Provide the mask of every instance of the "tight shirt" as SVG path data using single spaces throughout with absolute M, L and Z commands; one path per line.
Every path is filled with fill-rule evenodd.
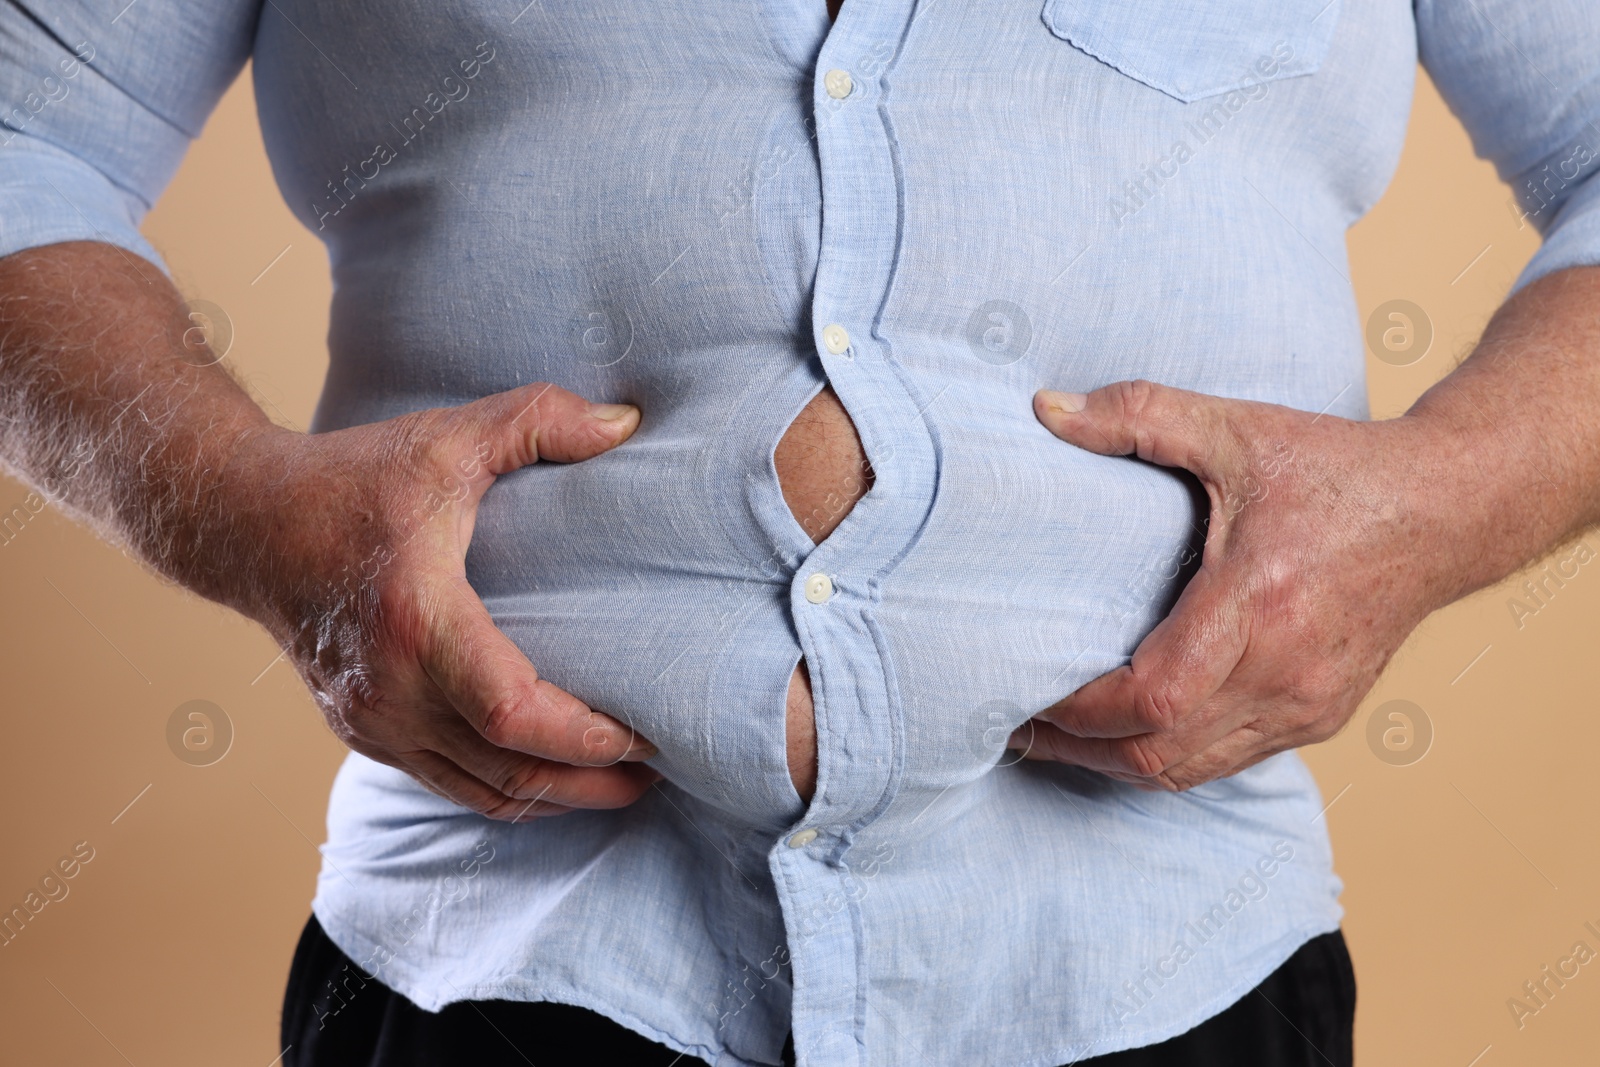
M 334 282 L 327 378 L 313 430 L 346 427 L 541 381 L 642 409 L 641 428 L 616 450 L 574 465 L 540 464 L 500 478 L 485 497 L 468 556 L 469 581 L 544 677 L 653 740 L 665 780 L 629 808 L 496 824 L 428 792 L 402 772 L 351 754 L 333 786 L 314 911 L 334 942 L 374 977 L 428 1009 L 475 997 L 583 1004 L 655 1040 L 718 1065 L 775 1064 L 791 1029 L 800 1065 L 1044 1067 L 1169 1038 L 1225 1008 L 1342 915 L 1317 785 L 1293 752 L 1181 794 L 1146 793 L 1085 770 L 1018 759 L 1002 747 L 1014 726 L 1121 663 L 1173 604 L 1203 540 L 1205 501 L 1186 474 L 1067 446 L 1032 416 L 1031 394 L 1140 377 L 1201 392 L 1365 418 L 1364 345 L 1342 235 L 1381 196 L 1401 150 L 1419 57 L 1547 241 L 1518 282 L 1600 259 L 1600 9 L 1590 0 L 850 0 L 831 24 L 823 0 L 268 0 L 4 0 L 0 19 L 0 253 L 74 238 L 107 241 L 161 263 L 136 228 L 218 98 L 249 59 L 266 146 L 283 198 L 328 251 Z M 876 480 L 833 533 L 815 545 L 784 504 L 772 456 L 785 427 L 827 383 L 854 421 Z M 803 656 L 814 692 L 820 778 L 810 803 L 794 792 L 784 759 L 786 682 Z M 361 989 L 355 975 L 315 1009 L 333 1014 Z

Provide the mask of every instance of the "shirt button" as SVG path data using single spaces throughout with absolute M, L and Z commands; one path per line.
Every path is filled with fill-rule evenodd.
M 823 328 L 822 335 L 824 344 L 829 352 L 836 355 L 844 353 L 850 345 L 850 338 L 845 328 L 837 324 L 831 324 Z
M 819 836 L 817 830 L 809 828 L 798 832 L 789 838 L 787 843 L 789 847 L 797 849 L 802 848 L 814 841 Z
M 833 593 L 833 584 L 828 575 L 818 572 L 810 576 L 806 581 L 804 591 L 806 599 L 813 604 L 821 604 L 830 599 Z
M 835 99 L 843 99 L 849 96 L 853 88 L 853 81 L 848 71 L 838 69 L 834 69 L 827 72 L 824 78 L 824 86 L 829 95 Z

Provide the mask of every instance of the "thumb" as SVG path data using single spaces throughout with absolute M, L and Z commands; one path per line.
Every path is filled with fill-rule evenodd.
M 486 474 L 497 476 L 544 459 L 560 462 L 577 462 L 605 452 L 628 438 L 639 425 L 641 414 L 635 406 L 623 404 L 593 404 L 576 394 L 550 383 L 536 382 L 492 395 L 462 406 L 457 412 L 462 434 L 473 437 Z
M 1142 380 L 1117 382 L 1084 395 L 1044 389 L 1034 395 L 1034 409 L 1038 419 L 1060 439 L 1100 455 L 1132 455 L 1160 465 L 1187 469 L 1207 481 L 1219 462 L 1235 451 L 1223 399 Z

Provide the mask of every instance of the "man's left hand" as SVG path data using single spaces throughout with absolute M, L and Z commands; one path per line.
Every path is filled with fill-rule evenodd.
M 1259 402 L 1225 399 L 1141 381 L 1115 383 L 1085 395 L 1041 390 L 1033 400 L 1039 420 L 1064 441 L 1101 455 L 1130 455 L 1193 473 L 1210 496 L 1210 512 L 1201 564 L 1170 613 L 1136 648 L 1129 663 L 1089 682 L 1015 731 L 1009 743 L 1030 758 L 1076 764 L 1145 788 L 1176 791 L 1233 774 L 1286 749 L 1327 740 L 1344 726 L 1399 646 L 1428 613 L 1450 598 L 1438 595 L 1449 566 L 1445 452 L 1424 419 L 1409 417 L 1362 423 Z

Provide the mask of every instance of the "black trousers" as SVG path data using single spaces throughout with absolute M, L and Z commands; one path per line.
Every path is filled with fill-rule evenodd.
M 545 1002 L 478 1001 L 454 1003 L 438 1013 L 428 1013 L 365 974 L 328 939 L 314 916 L 304 929 L 293 959 L 283 1009 L 281 1035 L 285 1067 L 431 1067 L 466 1063 L 478 1067 L 589 1067 L 600 1064 L 622 1067 L 707 1067 L 701 1060 L 674 1052 L 584 1008 Z M 1351 1067 L 1355 992 L 1352 964 L 1340 932 L 1313 938 L 1241 1001 L 1190 1031 L 1160 1044 L 1077 1062 L 1082 1067 Z M 794 1065 L 792 1042 L 784 1048 L 784 1064 Z

